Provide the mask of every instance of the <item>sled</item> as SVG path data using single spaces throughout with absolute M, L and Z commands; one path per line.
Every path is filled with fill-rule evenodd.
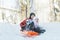
M 22 32 L 25 36 L 32 37 L 37 36 L 39 33 L 32 31 L 24 31 Z

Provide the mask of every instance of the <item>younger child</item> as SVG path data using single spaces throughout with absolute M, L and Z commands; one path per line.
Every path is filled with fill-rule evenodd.
M 34 24 L 34 31 L 40 33 L 44 33 L 45 31 L 45 29 L 42 29 L 39 25 L 39 19 L 36 17 L 35 16 L 33 20 Z

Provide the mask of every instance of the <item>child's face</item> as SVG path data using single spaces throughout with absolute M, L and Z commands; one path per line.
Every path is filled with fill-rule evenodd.
M 36 16 L 32 15 L 31 18 L 32 19 Z

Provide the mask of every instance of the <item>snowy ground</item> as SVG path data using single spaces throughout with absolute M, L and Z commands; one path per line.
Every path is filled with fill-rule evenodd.
M 0 40 L 60 40 L 60 23 L 47 23 L 49 24 L 45 23 L 44 23 L 40 25 L 46 29 L 46 32 L 45 33 L 40 35 L 41 36 L 33 37 L 35 38 L 22 37 L 21 33 L 19 31 L 19 25 L 12 25 L 8 23 L 0 23 Z

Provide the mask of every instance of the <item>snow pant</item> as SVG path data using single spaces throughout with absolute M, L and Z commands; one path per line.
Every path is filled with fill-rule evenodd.
M 40 29 L 42 28 L 38 27 L 33 29 L 35 30 L 33 31 L 40 33 L 44 33 L 45 31 L 45 29 Z
M 40 27 L 35 28 L 34 26 L 34 22 L 33 22 L 29 24 L 30 25 L 26 27 L 29 27 L 27 29 L 34 31 L 40 34 L 40 33 L 44 33 L 45 31 L 45 29 L 43 29 Z
M 25 30 L 25 27 L 21 27 L 21 31 Z
M 34 31 L 40 34 L 40 33 L 44 33 L 45 31 L 45 29 L 43 29 L 40 27 L 35 28 L 34 26 L 34 22 L 31 23 L 25 27 L 22 27 L 22 32 L 24 30 L 31 31 L 29 30 Z

